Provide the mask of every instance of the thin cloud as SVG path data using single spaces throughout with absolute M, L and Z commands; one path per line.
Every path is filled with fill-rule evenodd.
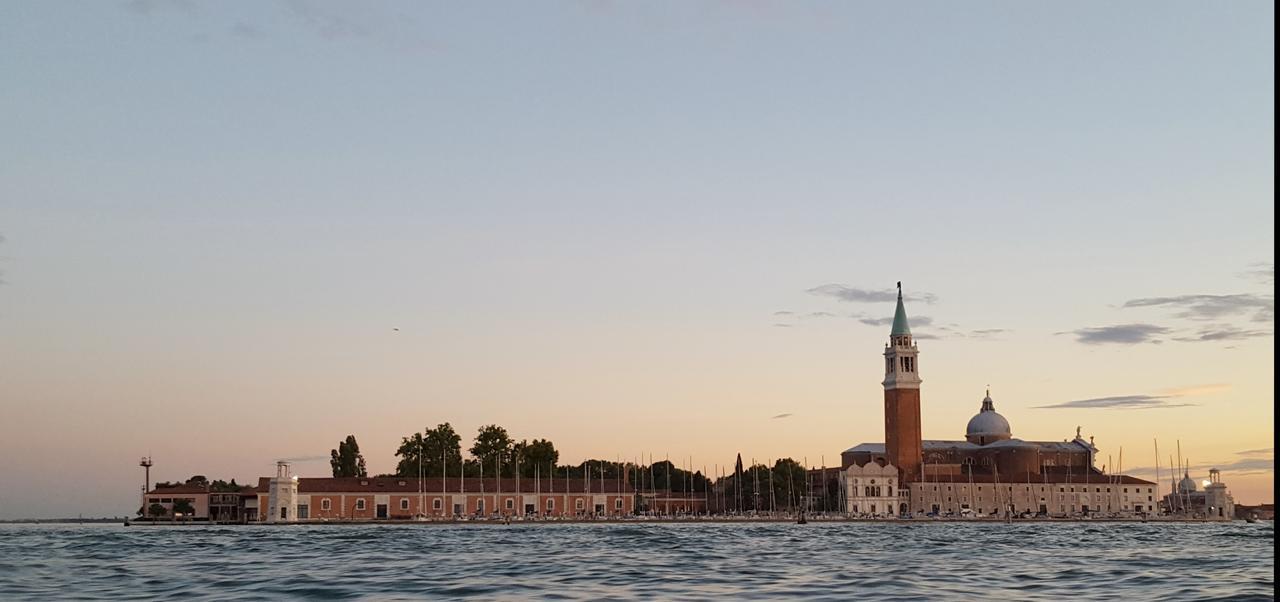
M 792 413 L 783 413 L 771 417 L 771 419 L 780 419 L 789 417 L 793 415 Z
M 1161 395 L 1172 397 L 1203 395 L 1226 392 L 1231 389 L 1231 385 L 1223 383 L 1217 383 L 1213 384 L 1202 384 L 1171 388 L 1164 389 L 1160 391 Z
M 341 13 L 332 11 L 327 11 L 313 3 L 303 0 L 290 0 L 286 5 L 290 13 L 302 24 L 324 38 L 330 40 L 355 37 L 367 37 L 371 35 L 371 31 L 368 27 Z
M 1232 475 L 1244 475 L 1274 473 L 1274 460 L 1271 456 L 1263 458 L 1244 458 L 1218 463 L 1204 463 L 1192 464 L 1189 470 L 1193 475 L 1199 471 L 1205 478 L 1208 470 L 1216 468 L 1224 473 L 1224 480 L 1229 480 Z M 1157 469 L 1151 465 L 1132 468 L 1125 468 L 1124 473 L 1132 475 L 1154 475 Z M 1158 468 L 1162 478 L 1167 479 L 1170 468 L 1166 465 L 1162 465 Z M 1179 469 L 1179 474 L 1183 471 Z
M 1003 333 L 1010 332 L 1008 329 L 994 328 L 989 329 L 983 329 L 973 330 L 969 332 L 969 336 L 977 338 L 990 338 Z
M 1123 304 L 1121 308 L 1148 307 L 1169 307 L 1182 309 L 1174 316 L 1182 318 L 1197 320 L 1210 320 L 1252 314 L 1251 320 L 1256 322 L 1273 321 L 1274 309 L 1274 299 L 1271 295 L 1242 294 L 1220 295 L 1197 294 L 1166 297 L 1154 297 L 1129 300 Z
M 265 38 L 264 32 L 257 27 L 244 21 L 237 20 L 230 28 L 231 33 L 238 37 L 253 40 L 260 40 Z
M 773 315 L 777 316 L 781 316 L 792 315 L 795 313 L 791 311 L 781 310 L 782 311 L 777 311 L 773 312 Z
M 1078 342 L 1091 345 L 1108 344 L 1133 344 L 1150 342 L 1155 343 L 1160 341 L 1155 336 L 1169 333 L 1171 329 L 1151 324 L 1135 323 L 1120 325 L 1084 328 L 1059 334 L 1074 334 Z
M 861 323 L 872 326 L 887 326 L 893 323 L 893 317 L 869 317 L 859 314 L 852 315 Z M 909 324 L 913 327 L 926 327 L 933 325 L 933 319 L 928 316 L 914 316 L 909 318 Z
M 1221 325 L 1219 326 L 1202 329 L 1192 336 L 1177 337 L 1173 339 L 1182 342 L 1236 341 L 1245 339 L 1269 336 L 1273 334 L 1270 330 L 1243 329 L 1232 326 Z
M 1263 284 L 1269 285 L 1274 283 L 1274 264 L 1266 262 L 1256 263 L 1251 265 L 1251 269 L 1241 274 L 1244 277 L 1253 279 Z
M 194 0 L 130 0 L 123 5 L 128 12 L 139 15 L 148 15 L 158 12 L 168 10 L 176 10 L 190 14 L 197 12 L 197 6 Z
M 895 302 L 897 298 L 897 292 L 893 289 L 880 289 L 876 290 L 853 287 L 831 283 L 809 289 L 805 292 L 816 295 L 833 297 L 842 302 L 871 303 L 888 303 Z M 922 293 L 920 294 L 903 294 L 904 300 L 911 301 L 918 301 L 931 304 L 937 300 L 936 296 L 930 293 Z
M 1168 400 L 1175 397 L 1170 395 L 1126 395 L 1108 397 L 1074 400 L 1053 404 L 1033 407 L 1037 409 L 1146 409 L 1167 408 L 1188 406 L 1196 404 L 1172 403 Z
M 772 325 L 775 327 L 785 328 L 789 328 L 793 327 L 793 325 L 784 323 L 776 323 Z
M 1254 456 L 1259 455 L 1272 456 L 1274 453 L 1274 447 L 1265 448 L 1234 452 L 1238 455 L 1247 456 Z
M 289 462 L 298 463 L 307 462 L 326 461 L 331 459 L 330 456 L 313 455 L 315 456 L 299 456 L 275 459 L 278 462 Z

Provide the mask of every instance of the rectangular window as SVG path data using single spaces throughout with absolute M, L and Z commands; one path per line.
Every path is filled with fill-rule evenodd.
M 321 500 L 321 508 L 323 511 L 327 511 L 331 510 L 331 501 L 328 497 Z
M 510 510 L 514 509 L 514 499 L 510 498 L 509 498 L 505 500 L 505 503 L 506 509 Z
M 442 509 L 443 505 L 443 500 L 439 498 L 435 498 L 432 503 L 434 510 L 438 510 Z
M 578 510 L 583 510 L 585 507 L 585 503 L 583 499 L 579 498 L 575 500 L 575 508 Z
M 554 510 L 555 506 L 555 500 L 550 498 L 549 497 L 546 501 L 546 508 L 549 512 L 550 511 Z
M 623 499 L 618 497 L 615 501 L 615 509 L 618 510 L 622 510 L 623 508 Z
M 356 500 L 355 510 L 362 511 L 366 509 L 366 501 L 362 498 Z
M 409 498 L 402 498 L 400 501 L 400 510 L 408 510 L 410 505 Z

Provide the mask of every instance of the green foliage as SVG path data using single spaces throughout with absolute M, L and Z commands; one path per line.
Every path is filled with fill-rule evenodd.
M 513 442 L 505 428 L 495 425 L 486 425 L 479 429 L 473 444 L 469 451 L 473 457 L 483 464 L 485 474 L 491 476 L 497 476 L 494 472 L 499 463 L 503 464 L 502 470 L 503 476 L 513 474 L 514 466 L 506 466 L 511 463 Z
M 242 488 L 236 482 L 234 478 L 228 482 L 220 479 L 212 481 L 209 485 L 210 492 L 226 492 L 230 493 L 237 492 Z
M 461 458 L 460 437 L 447 421 L 432 429 L 424 429 L 424 433 L 415 433 L 408 437 L 404 437 L 395 455 L 401 458 L 397 464 L 396 475 L 404 477 L 417 477 L 421 466 L 424 476 L 436 477 L 448 474 L 457 475 Z
M 340 443 L 337 449 L 331 450 L 331 459 L 332 477 L 366 477 L 367 473 L 365 461 L 359 450 L 358 444 L 354 435 L 348 435 L 346 439 Z
M 186 485 L 199 486 L 203 487 L 209 484 L 207 477 L 203 475 L 194 475 L 186 480 L 184 484 Z
M 167 511 L 164 506 L 158 503 L 152 503 L 148 508 L 148 513 L 151 517 L 156 518 L 160 518 L 167 514 Z
M 511 449 L 511 456 L 513 460 L 513 467 L 518 464 L 521 477 L 547 476 L 553 473 L 558 461 L 559 454 L 551 441 L 544 439 L 536 439 L 532 442 L 522 441 L 513 445 Z
M 175 515 L 182 514 L 185 518 L 189 518 L 195 511 L 195 509 L 191 502 L 185 499 L 175 499 L 173 506 L 173 511 Z

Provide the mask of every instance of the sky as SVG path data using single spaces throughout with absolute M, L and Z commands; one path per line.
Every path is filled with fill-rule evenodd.
M 1266 1 L 1202 2 L 568 2 L 72 1 L 0 0 L 0 457 L 0 517 L 123 516 L 137 509 L 144 454 L 153 456 L 152 481 L 202 475 L 251 483 L 288 457 L 302 476 L 327 476 L 329 450 L 353 433 L 373 473 L 393 471 L 400 437 L 448 421 L 469 442 L 480 425 L 499 423 L 517 438 L 551 438 L 565 462 L 650 457 L 706 470 L 785 457 L 829 467 L 853 444 L 883 440 L 882 355 L 898 280 L 919 345 L 924 438 L 959 439 L 987 389 L 1019 439 L 1093 437 L 1107 468 L 1147 477 L 1180 449 L 1198 480 L 1216 465 L 1239 503 L 1274 501 L 1274 8 Z

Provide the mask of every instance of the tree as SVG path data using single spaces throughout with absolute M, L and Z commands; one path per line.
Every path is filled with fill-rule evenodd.
M 190 501 L 184 498 L 174 500 L 173 507 L 173 511 L 176 517 L 177 514 L 182 514 L 184 518 L 190 518 L 195 511 L 194 507 Z
M 532 477 L 539 475 L 546 477 L 553 473 L 558 460 L 559 455 L 552 442 L 545 439 L 536 439 L 532 442 L 522 441 L 512 446 L 513 455 L 519 458 L 521 476 Z
M 237 484 L 234 478 L 228 482 L 220 479 L 212 481 L 209 486 L 211 492 L 238 492 L 241 488 L 241 486 Z
M 199 486 L 203 487 L 209 484 L 207 477 L 203 475 L 192 475 L 184 484 L 188 485 Z
M 331 460 L 332 476 L 337 477 L 367 477 L 365 461 L 359 450 L 358 444 L 354 435 L 348 435 L 344 441 L 340 443 L 337 449 L 331 450 Z
M 486 425 L 479 429 L 473 445 L 469 450 L 472 456 L 482 463 L 486 474 L 495 475 L 492 471 L 500 458 L 505 465 L 510 463 L 513 442 L 505 429 L 496 425 Z M 510 474 L 510 470 L 504 466 L 503 473 Z
M 419 475 L 420 464 L 425 476 L 440 476 L 447 473 L 457 475 L 461 456 L 460 437 L 447 421 L 432 429 L 424 429 L 424 433 L 415 433 L 408 437 L 404 437 L 395 455 L 401 458 L 397 465 L 396 474 L 403 477 L 415 477 Z
M 164 506 L 158 503 L 152 503 L 148 508 L 148 512 L 150 516 L 154 519 L 159 518 L 165 515 L 167 511 Z

